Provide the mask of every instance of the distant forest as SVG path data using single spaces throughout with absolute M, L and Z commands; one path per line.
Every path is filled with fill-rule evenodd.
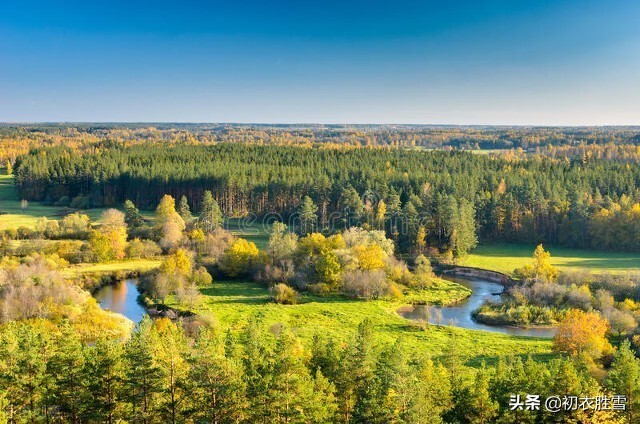
M 482 149 L 519 150 L 555 155 L 559 152 L 554 148 L 562 147 L 559 154 L 568 153 L 562 149 L 571 148 L 569 153 L 580 154 L 584 151 L 575 151 L 575 147 L 598 146 L 618 149 L 620 145 L 635 146 L 640 145 L 640 127 L 543 127 L 396 125 L 336 125 L 302 124 L 283 125 L 247 124 L 115 123 L 44 123 L 40 124 L 0 124 L 0 162 L 15 160 L 18 154 L 27 153 L 30 149 L 61 144 L 81 148 L 118 143 L 135 144 L 152 140 L 167 143 L 179 142 L 209 144 L 224 142 L 236 142 L 266 144 L 328 144 L 358 146 L 377 146 L 418 147 L 428 149 L 456 149 L 475 150 Z
M 364 224 L 374 227 L 384 227 L 401 249 L 410 250 L 425 233 L 427 242 L 442 249 L 453 249 L 457 235 L 469 232 L 470 220 L 480 240 L 536 243 L 615 250 L 640 250 L 640 165 L 634 157 L 638 152 L 638 146 L 622 145 L 626 157 L 597 154 L 598 149 L 590 149 L 579 155 L 488 155 L 459 151 L 367 147 L 362 148 L 328 145 L 291 146 L 225 142 L 203 145 L 188 140 L 154 141 L 134 143 L 110 141 L 84 149 L 71 146 L 34 149 L 12 161 L 19 197 L 64 205 L 71 203 L 91 207 L 119 205 L 128 199 L 143 208 L 154 208 L 163 194 L 186 198 L 195 210 L 199 209 L 204 191 L 210 189 L 225 214 L 232 216 L 279 214 L 288 216 L 299 210 L 303 198 L 308 195 L 317 210 L 317 228 L 321 229 Z

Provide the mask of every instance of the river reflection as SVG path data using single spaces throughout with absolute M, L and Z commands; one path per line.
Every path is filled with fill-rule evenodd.
M 106 309 L 123 315 L 135 323 L 140 322 L 146 313 L 145 309 L 139 304 L 137 300 L 139 293 L 137 287 L 137 280 L 131 279 L 127 279 L 112 285 L 108 285 L 101 288 L 93 295 L 103 309 Z
M 472 295 L 464 301 L 445 307 L 440 307 L 425 305 L 418 305 L 412 308 L 403 308 L 397 312 L 405 318 L 416 321 L 429 322 L 433 324 L 451 325 L 471 329 L 488 331 L 520 336 L 551 338 L 555 333 L 554 328 L 523 328 L 507 326 L 492 326 L 477 322 L 472 318 L 471 313 L 475 310 L 487 299 L 498 299 L 504 287 L 500 284 L 478 279 L 469 279 L 455 278 L 446 276 L 447 280 L 453 281 L 469 288 L 473 291 Z

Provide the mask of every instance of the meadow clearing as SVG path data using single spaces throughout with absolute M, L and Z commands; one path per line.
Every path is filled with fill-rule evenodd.
M 300 295 L 298 305 L 285 305 L 273 303 L 268 290 L 263 286 L 254 282 L 239 280 L 221 280 L 215 282 L 211 288 L 201 290 L 204 299 L 191 310 L 204 317 L 208 317 L 221 329 L 242 330 L 250 320 L 258 320 L 265 327 L 275 331 L 282 325 L 292 329 L 302 340 L 311 343 L 315 335 L 323 336 L 342 344 L 352 337 L 359 323 L 366 319 L 371 320 L 378 343 L 389 344 L 399 339 L 414 351 L 427 353 L 434 358 L 452 355 L 459 357 L 469 366 L 479 366 L 482 362 L 493 363 L 499 356 L 510 355 L 530 356 L 543 360 L 553 357 L 550 340 L 525 337 L 518 337 L 489 332 L 468 330 L 456 327 L 430 325 L 424 326 L 402 318 L 395 311 L 406 303 L 405 299 L 364 301 L 350 299 L 337 295 L 328 296 Z M 442 301 L 460 294 L 458 290 L 448 286 L 433 291 L 433 298 Z M 166 300 L 166 305 L 180 310 L 181 306 L 171 297 Z
M 628 272 L 640 272 L 640 254 L 628 252 L 608 252 L 548 246 L 544 246 L 551 254 L 550 263 L 563 271 L 582 270 L 596 274 L 601 273 L 609 273 L 620 274 Z M 466 257 L 459 261 L 460 265 L 492 270 L 510 274 L 517 268 L 523 266 L 531 259 L 535 246 L 531 245 L 503 244 L 481 244 Z

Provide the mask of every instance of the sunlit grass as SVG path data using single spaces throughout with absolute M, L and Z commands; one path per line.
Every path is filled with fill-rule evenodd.
M 70 278 L 76 277 L 84 273 L 90 273 L 95 274 L 100 273 L 129 272 L 145 272 L 153 270 L 159 267 L 161 263 L 161 259 L 136 259 L 132 260 L 116 261 L 112 262 L 92 264 L 86 263 L 68 266 L 63 272 L 64 275 Z
M 545 246 L 545 250 L 551 251 L 551 263 L 563 270 L 586 270 L 594 273 L 605 272 L 615 273 L 640 272 L 640 253 L 612 252 L 604 252 L 556 247 L 549 247 Z M 531 260 L 535 245 L 496 244 L 489 244 L 480 246 L 460 262 L 461 265 L 493 270 L 511 274 L 514 269 L 522 266 Z
M 435 357 L 442 355 L 452 348 L 468 361 L 476 365 L 485 360 L 491 362 L 501 355 L 532 355 L 543 358 L 551 354 L 551 344 L 549 340 L 510 336 L 502 334 L 470 330 L 454 327 L 429 325 L 425 328 L 401 317 L 396 313 L 397 309 L 407 303 L 407 299 L 366 301 L 349 299 L 339 295 L 319 296 L 308 294 L 301 295 L 299 305 L 281 305 L 271 302 L 268 290 L 263 286 L 252 282 L 238 281 L 216 281 L 211 288 L 203 289 L 204 301 L 193 310 L 200 315 L 212 315 L 222 329 L 242 330 L 251 320 L 258 320 L 268 329 L 280 323 L 290 328 L 307 343 L 311 342 L 314 335 L 319 334 L 340 342 L 350 340 L 360 322 L 368 318 L 372 321 L 376 337 L 380 343 L 389 344 L 400 338 L 414 351 L 428 354 Z M 167 305 L 180 309 L 174 298 L 168 298 Z M 439 296 L 447 296 L 452 294 L 450 289 L 441 291 Z M 442 302 L 447 303 L 447 298 L 440 298 Z

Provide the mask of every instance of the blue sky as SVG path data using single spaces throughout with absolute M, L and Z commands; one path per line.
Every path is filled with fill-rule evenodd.
M 640 5 L 637 1 L 544 0 L 456 1 L 228 1 L 137 2 L 136 1 L 3 1 L 0 17 L 0 121 L 126 121 L 384 123 L 584 125 L 640 124 Z

